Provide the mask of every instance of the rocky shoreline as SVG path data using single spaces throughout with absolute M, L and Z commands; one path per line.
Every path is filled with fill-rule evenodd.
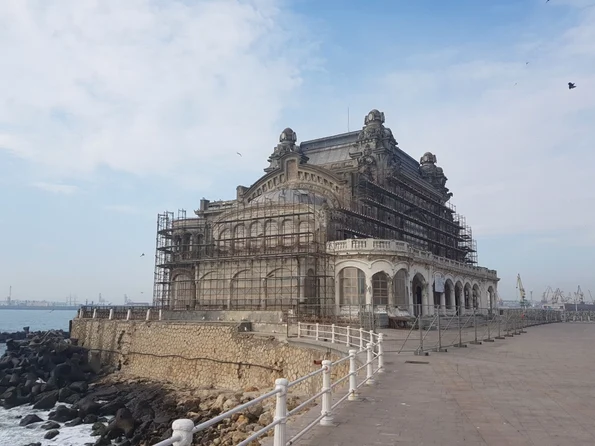
M 151 445 L 171 436 L 171 423 L 178 418 L 188 418 L 198 423 L 208 420 L 219 414 L 256 397 L 269 389 L 248 388 L 237 392 L 207 388 L 199 389 L 183 389 L 165 384 L 127 378 L 110 370 L 100 370 L 99 365 L 89 362 L 88 350 L 76 345 L 59 330 L 40 333 L 27 333 L 23 339 L 7 338 L 6 343 L 7 350 L 0 360 L 0 404 L 6 409 L 32 405 L 32 409 L 52 410 L 46 420 L 35 414 L 29 414 L 14 422 L 22 426 L 41 426 L 40 434 L 43 438 L 59 440 L 60 429 L 89 423 L 95 441 L 84 444 L 93 445 L 117 445 L 124 446 Z M 233 416 L 195 436 L 193 445 L 233 446 L 273 421 L 275 400 L 271 399 Z M 300 404 L 297 397 L 289 397 L 288 405 L 290 410 Z M 41 445 L 41 443 L 31 443 L 25 446 Z

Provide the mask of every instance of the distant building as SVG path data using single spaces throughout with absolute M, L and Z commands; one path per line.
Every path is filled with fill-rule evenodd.
M 426 152 L 418 162 L 400 149 L 390 129 L 384 127 L 384 114 L 373 109 L 365 118 L 363 130 L 297 143 L 296 133 L 289 127 L 282 132 L 263 176 L 249 187 L 238 186 L 236 199 L 227 201 L 202 200 L 194 218 L 187 218 L 184 211 L 158 215 L 158 228 L 154 304 L 173 309 L 209 309 L 282 310 L 297 314 L 357 313 L 364 305 L 381 312 L 390 307 L 398 307 L 414 313 L 432 314 L 439 310 L 451 313 L 460 305 L 466 309 L 497 307 L 497 271 L 477 266 L 476 246 L 470 229 L 449 201 L 452 195 L 446 185 L 447 179 L 432 153 Z

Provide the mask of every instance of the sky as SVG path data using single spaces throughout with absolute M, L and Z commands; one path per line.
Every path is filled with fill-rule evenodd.
M 238 184 L 249 186 L 261 176 L 282 129 L 290 125 L 302 141 L 362 128 L 365 114 L 373 108 L 383 111 L 400 147 L 417 159 L 430 150 L 446 173 L 454 204 L 474 230 L 480 265 L 498 270 L 500 298 L 517 299 L 516 276 L 520 274 L 529 297 L 539 300 L 547 286 L 573 293 L 579 284 L 587 297 L 595 290 L 595 149 L 595 0 L 449 0 L 370 0 L 363 2 L 304 0 L 63 0 L 7 0 L 0 2 L 0 177 L 0 233 L 3 239 L 0 261 L 0 299 L 11 290 L 14 299 L 97 300 L 99 294 L 112 303 L 122 303 L 124 294 L 135 301 L 151 301 L 152 293 L 157 213 L 185 208 L 190 216 L 201 198 L 232 199 Z

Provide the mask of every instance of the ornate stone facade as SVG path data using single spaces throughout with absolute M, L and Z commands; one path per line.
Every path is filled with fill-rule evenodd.
M 416 312 L 416 304 L 424 305 L 423 313 L 430 314 L 437 310 L 453 311 L 455 304 L 467 308 L 496 306 L 497 272 L 477 267 L 476 249 L 470 230 L 449 203 L 452 194 L 446 186 L 447 179 L 432 153 L 426 151 L 419 163 L 400 149 L 381 112 L 373 110 L 365 116 L 362 130 L 299 143 L 296 134 L 290 127 L 282 132 L 263 176 L 250 186 L 238 186 L 235 200 L 211 202 L 203 199 L 194 219 L 161 214 L 158 241 L 155 303 L 173 309 L 197 309 L 280 310 L 301 314 L 321 314 L 364 305 L 375 305 L 376 310 L 396 305 Z M 391 252 L 378 247 L 386 245 L 395 248 Z

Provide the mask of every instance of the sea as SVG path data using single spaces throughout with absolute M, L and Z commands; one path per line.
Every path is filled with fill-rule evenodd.
M 86 443 L 94 443 L 96 438 L 91 436 L 91 425 L 81 425 L 73 427 L 63 427 L 59 428 L 60 434 L 51 440 L 42 439 L 46 431 L 40 428 L 41 423 L 36 423 L 27 427 L 19 426 L 20 417 L 34 413 L 41 417 L 44 421 L 48 419 L 49 411 L 43 411 L 33 410 L 31 406 L 23 406 L 7 410 L 0 406 L 0 446 L 18 446 L 38 442 L 45 446 L 82 446 Z M 64 310 L 28 310 L 0 309 L 0 332 L 10 332 L 19 331 L 28 325 L 32 331 L 55 329 L 61 329 L 67 331 L 69 327 L 69 321 L 76 316 L 76 311 Z M 5 344 L 0 344 L 0 357 L 4 354 Z

